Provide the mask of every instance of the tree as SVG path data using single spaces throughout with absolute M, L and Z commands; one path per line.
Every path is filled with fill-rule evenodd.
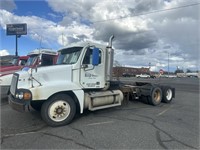
M 183 73 L 185 72 L 181 69 L 177 68 L 174 73 L 176 74 L 179 73 Z
M 189 69 L 187 69 L 186 73 L 190 73 L 193 72 Z

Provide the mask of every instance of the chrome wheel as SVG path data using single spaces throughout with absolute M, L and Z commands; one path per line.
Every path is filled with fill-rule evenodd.
M 174 92 L 173 91 L 174 89 L 170 87 L 164 87 L 163 89 L 163 93 L 162 102 L 166 103 L 170 103 L 172 100 L 174 96 Z
M 166 92 L 166 98 L 167 100 L 171 100 L 172 98 L 172 90 L 170 89 L 169 88 Z

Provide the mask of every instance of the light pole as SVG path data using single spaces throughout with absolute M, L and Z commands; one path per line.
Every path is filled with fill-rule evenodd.
M 169 51 L 168 53 L 168 79 L 169 77 Z
M 150 68 L 151 70 L 151 62 L 149 62 L 149 75 L 151 75 Z
M 18 38 L 22 37 L 20 36 L 22 35 L 16 35 L 16 50 L 15 55 L 18 56 Z

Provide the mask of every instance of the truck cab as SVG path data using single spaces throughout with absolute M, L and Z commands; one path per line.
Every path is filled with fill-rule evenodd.
M 18 72 L 13 75 L 12 84 L 10 90 L 9 99 L 11 106 L 15 109 L 19 109 L 23 111 L 29 109 L 29 105 L 36 110 L 40 110 L 44 120 L 53 126 L 57 126 L 67 124 L 72 121 L 77 109 L 81 114 L 87 108 L 92 111 L 105 108 L 117 106 L 121 105 L 121 101 L 123 100 L 123 93 L 119 90 L 108 90 L 110 86 L 110 82 L 112 78 L 112 68 L 113 56 L 112 41 L 113 37 L 111 37 L 108 46 L 103 46 L 92 42 L 81 43 L 60 49 L 57 54 L 59 54 L 56 65 L 44 67 L 38 67 L 37 69 L 31 68 Z
M 28 67 L 33 68 L 37 66 L 48 66 L 56 64 L 57 58 L 58 57 L 57 52 L 54 51 L 49 49 L 38 49 L 34 50 L 32 52 L 28 53 L 29 58 L 26 64 L 25 63 L 25 67 Z
M 27 61 L 29 57 L 30 56 L 14 56 L 11 55 L 7 56 L 1 56 L 1 61 L 0 72 L 0 76 L 2 76 L 13 73 L 23 68 Z
M 16 72 L 20 70 L 26 70 L 30 68 L 40 67 L 44 66 L 48 66 L 56 64 L 57 56 L 58 58 L 57 52 L 54 51 L 49 49 L 36 49 L 29 53 L 28 54 L 27 56 L 13 57 L 12 64 L 13 65 L 7 66 L 2 66 L 1 69 L 0 83 L 1 93 L 1 98 L 7 98 L 7 94 L 11 84 L 12 77 L 14 72 Z M 19 65 L 20 64 L 22 65 Z
M 61 67 L 61 65 L 65 71 L 68 67 L 68 71 L 70 74 L 71 82 L 74 83 L 82 89 L 103 89 L 107 87 L 108 85 L 108 80 L 110 80 L 110 75 L 108 75 L 105 71 L 109 66 L 107 65 L 106 58 L 108 52 L 106 51 L 106 47 L 92 43 L 79 43 L 81 44 L 76 44 L 76 46 L 68 47 L 62 49 L 58 51 L 59 55 L 56 68 L 57 66 Z

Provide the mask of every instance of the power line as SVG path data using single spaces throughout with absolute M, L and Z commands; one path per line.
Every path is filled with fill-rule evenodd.
M 134 15 L 130 14 L 126 16 L 122 17 L 107 19 L 105 20 L 95 21 L 92 23 L 99 23 L 103 22 L 112 21 L 116 20 L 123 19 L 131 17 L 134 17 L 146 15 L 155 13 L 168 11 L 173 10 L 184 8 L 198 5 L 200 4 L 200 1 L 199 3 L 195 3 L 181 6 L 170 8 L 166 9 L 156 10 L 145 13 L 136 14 Z

